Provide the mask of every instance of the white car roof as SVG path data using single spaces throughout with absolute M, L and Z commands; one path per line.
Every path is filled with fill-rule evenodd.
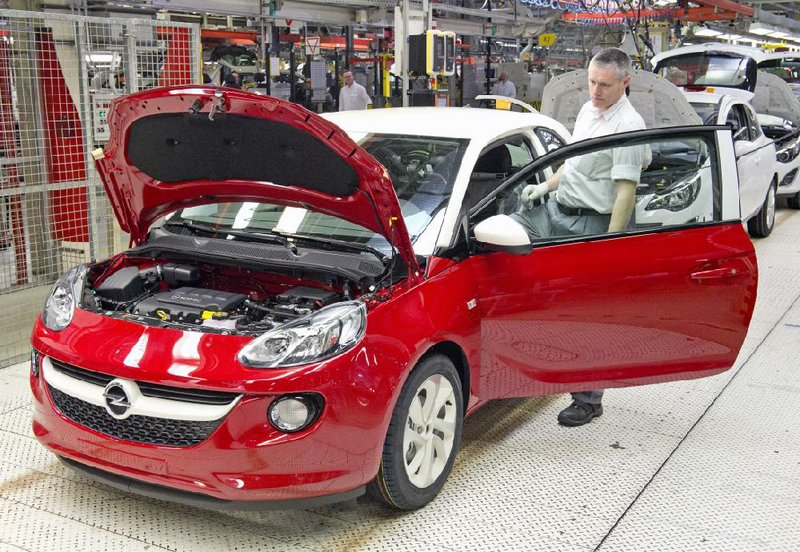
M 688 54 L 712 52 L 722 52 L 729 53 L 751 58 L 757 63 L 770 59 L 768 54 L 756 48 L 746 46 L 712 42 L 698 45 L 686 46 L 681 47 L 657 54 L 652 58 L 651 62 L 654 66 L 665 59 Z
M 368 133 L 450 137 L 455 138 L 464 138 L 479 142 L 489 143 L 497 137 L 505 135 L 517 130 L 540 126 L 557 129 L 564 135 L 569 136 L 568 132 L 559 122 L 538 113 L 524 113 L 485 109 L 446 107 L 408 107 L 327 113 L 322 116 L 341 127 L 350 134 L 359 132 Z
M 726 95 L 714 92 L 702 92 L 704 91 L 688 92 L 684 91 L 684 95 L 690 103 L 708 103 L 719 104 Z M 740 98 L 731 98 L 733 99 L 746 103 Z

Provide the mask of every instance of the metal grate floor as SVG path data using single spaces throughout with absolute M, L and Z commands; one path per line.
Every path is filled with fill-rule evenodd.
M 466 421 L 463 445 L 453 473 L 439 498 L 423 510 L 397 516 L 364 499 L 354 507 L 336 506 L 301 511 L 249 513 L 221 513 L 168 504 L 129 495 L 92 483 L 68 470 L 36 443 L 31 434 L 26 363 L 0 371 L 0 551 L 121 550 L 405 551 L 664 550 L 732 551 L 797 550 L 800 542 L 800 430 L 796 429 L 800 388 L 800 278 L 800 212 L 781 209 L 773 236 L 756 242 L 761 274 L 758 303 L 746 344 L 734 368 L 718 377 L 607 392 L 604 417 L 582 428 L 559 428 L 555 414 L 568 402 L 565 396 L 493 402 Z

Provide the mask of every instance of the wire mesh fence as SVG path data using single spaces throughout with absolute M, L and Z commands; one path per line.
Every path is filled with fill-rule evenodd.
M 104 189 L 91 161 L 91 151 L 109 140 L 105 117 L 109 103 L 115 96 L 153 87 L 201 82 L 199 29 L 197 25 L 149 20 L 85 17 L 0 9 L 0 311 L 4 316 L 4 329 L 0 334 L 0 368 L 25 359 L 29 353 L 28 339 L 32 325 L 53 282 L 68 268 L 90 259 L 101 259 L 127 247 L 127 238 L 119 230 Z

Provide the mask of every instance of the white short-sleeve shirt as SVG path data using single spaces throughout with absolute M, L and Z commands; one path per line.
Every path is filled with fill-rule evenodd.
M 648 166 L 652 158 L 650 148 L 645 145 L 639 145 L 603 150 L 567 160 L 557 191 L 557 201 L 568 207 L 593 209 L 600 213 L 608 214 L 612 212 L 616 195 L 615 180 L 626 180 L 638 183 L 643 169 Z M 618 133 L 645 129 L 644 121 L 624 94 L 616 103 L 603 112 L 599 112 L 590 101 L 583 105 L 576 119 L 573 142 Z
M 340 91 L 340 96 L 339 111 L 356 110 L 362 110 L 366 109 L 368 104 L 373 103 L 363 86 L 355 82 L 350 86 L 344 85 Z

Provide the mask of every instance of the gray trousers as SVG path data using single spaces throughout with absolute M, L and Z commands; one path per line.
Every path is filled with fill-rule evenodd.
M 592 390 L 594 391 L 575 392 L 571 394 L 573 401 L 580 402 L 588 404 L 597 405 L 601 404 L 602 398 L 605 390 Z

